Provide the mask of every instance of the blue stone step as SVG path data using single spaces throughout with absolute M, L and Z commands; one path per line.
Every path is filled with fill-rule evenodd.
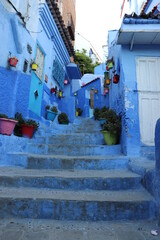
M 133 173 L 126 170 L 108 170 L 104 171 L 90 170 L 71 170 L 65 170 L 61 171 L 53 170 L 34 170 L 18 168 L 0 168 L 0 186 L 9 187 L 24 187 L 47 188 L 55 189 L 78 190 L 84 190 L 88 189 L 93 190 L 119 190 L 134 189 L 142 187 L 141 184 L 141 177 L 138 175 Z
M 71 191 L 47 189 L 23 188 L 18 188 L 0 187 L 0 214 L 1 218 L 14 216 L 15 217 L 27 218 L 42 219 L 71 220 L 92 221 L 125 220 L 129 220 L 152 219 L 155 217 L 155 203 L 153 197 L 146 191 L 144 189 L 127 191 L 129 190 L 117 191 Z
M 104 145 L 67 145 L 67 142 L 65 145 L 61 144 L 60 145 L 52 144 L 43 144 L 29 143 L 28 146 L 28 152 L 32 153 L 41 154 L 53 154 L 62 155 L 73 156 L 82 155 L 80 156 L 89 155 L 104 155 L 102 156 L 109 155 L 116 155 L 121 153 L 121 146 L 119 145 L 114 145 L 110 146 Z
M 127 157 L 115 156 L 87 156 L 79 156 L 75 157 L 71 156 L 71 157 L 67 156 L 47 155 L 49 156 L 41 155 L 29 155 L 27 160 L 28 168 L 39 169 L 77 169 L 81 170 L 82 169 L 95 170 L 116 169 L 123 169 L 127 168 L 128 164 L 128 159 Z
M 128 166 L 128 161 L 129 161 L 128 157 L 127 157 L 119 155 L 112 156 L 114 155 L 100 156 L 82 156 L 76 155 L 78 156 L 48 155 L 32 154 L 14 153 L 10 153 L 9 155 L 8 153 L 8 157 L 6 160 L 6 165 L 9 166 L 20 166 L 31 169 L 80 169 L 78 170 L 85 169 L 91 170 L 122 169 L 126 169 Z
M 82 133 L 76 134 L 77 133 L 73 134 L 60 134 L 53 136 L 48 137 L 47 140 L 49 144 L 62 145 L 62 144 L 65 145 L 90 145 L 88 144 L 95 145 L 99 145 L 104 144 L 104 139 L 102 134 L 101 133 L 95 134 L 96 133 L 91 134 L 85 133 L 87 134 Z M 38 139 L 37 140 L 38 142 Z

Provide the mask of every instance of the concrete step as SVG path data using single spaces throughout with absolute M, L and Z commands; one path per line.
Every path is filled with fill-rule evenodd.
M 77 190 L 84 190 L 88 189 L 97 190 L 111 190 L 134 189 L 142 187 L 141 184 L 141 177 L 138 175 L 128 171 L 129 170 L 104 170 L 100 171 L 94 170 L 38 170 L 18 168 L 0 168 L 0 186 L 9 187 L 25 187 L 48 188 L 56 189 Z
M 60 134 L 53 136 L 48 137 L 48 139 L 47 139 L 49 144 L 62 145 L 60 144 L 67 145 L 65 144 L 70 145 L 90 145 L 88 144 L 95 145 L 103 145 L 105 144 L 103 136 L 104 135 L 100 133 L 94 134 L 96 133 L 89 133 L 91 134 L 85 133 L 81 133 L 77 134 L 75 133 L 73 134 Z M 39 143 L 38 139 L 37 140 Z
M 80 169 L 96 170 L 100 170 L 121 169 L 126 169 L 128 166 L 128 161 L 129 161 L 128 157 L 120 155 L 114 155 L 116 156 L 111 155 L 103 156 L 78 156 L 80 155 L 75 156 L 55 155 L 32 154 L 26 153 L 19 153 L 15 152 L 17 153 L 9 153 L 5 163 L 6 166 L 19 166 L 31 169 L 75 169 L 82 170 Z
M 130 158 L 129 162 L 128 167 L 131 171 L 141 175 L 143 178 L 147 172 L 155 169 L 155 160 L 150 160 L 146 158 L 142 157 L 136 158 L 131 157 L 133 158 Z
M 139 190 L 111 191 L 71 191 L 47 189 L 23 188 L 18 188 L 0 187 L 0 214 L 1 218 L 6 217 L 13 216 L 25 218 L 35 218 L 65 220 L 81 220 L 86 221 L 117 220 L 150 219 L 154 218 L 155 214 L 155 205 L 154 200 L 150 194 L 143 189 Z
M 111 145 L 113 146 L 105 145 L 67 145 L 67 142 L 65 145 L 61 144 L 38 144 L 29 142 L 28 145 L 28 152 L 32 153 L 41 154 L 53 154 L 62 155 L 75 156 L 79 155 L 83 156 L 88 155 L 104 155 L 102 156 L 109 155 L 116 155 L 121 153 L 121 146 L 119 145 Z

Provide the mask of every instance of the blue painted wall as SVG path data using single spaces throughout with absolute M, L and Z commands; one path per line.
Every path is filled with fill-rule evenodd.
M 18 16 L 13 13 L 7 11 L 7 10 L 0 2 L 0 11 L 1 15 L 0 26 L 0 35 L 4 34 L 2 39 L 1 37 L 1 43 L 3 47 L 0 50 L 1 59 L 0 57 L 0 100 L 1 98 L 0 112 L 5 113 L 10 116 L 14 115 L 16 111 L 21 112 L 24 117 L 32 117 L 40 120 L 41 115 L 44 119 L 46 111 L 45 108 L 47 104 L 58 106 L 59 111 L 64 111 L 69 114 L 70 121 L 74 121 L 75 111 L 75 98 L 70 96 L 71 92 L 70 86 L 64 86 L 64 98 L 58 99 L 55 95 L 50 93 L 50 88 L 55 86 L 59 87 L 52 75 L 53 60 L 54 60 L 56 56 L 66 72 L 67 77 L 67 67 L 70 62 L 70 57 L 68 52 L 52 16 L 46 3 L 40 4 L 39 13 L 40 14 L 37 32 L 33 33 L 29 33 L 21 22 Z M 30 63 L 34 60 L 36 52 L 36 44 L 38 43 L 45 53 L 44 78 L 46 73 L 48 77 L 48 81 L 47 83 L 43 80 L 42 84 L 32 76 L 34 76 L 30 69 Z M 11 67 L 10 70 L 7 69 L 9 52 L 11 52 L 11 56 L 16 56 L 19 60 L 16 68 Z M 26 73 L 23 73 L 23 67 L 25 58 L 28 62 L 28 67 Z M 27 43 L 32 47 L 32 53 L 27 52 Z M 36 100 L 34 94 L 35 90 L 38 90 L 39 95 Z M 80 72 L 76 70 L 78 79 L 80 75 Z
M 23 116 L 26 117 L 28 116 L 29 93 L 31 80 L 30 76 L 17 71 L 8 70 L 5 68 L 0 67 L 0 83 L 1 87 L 0 92 L 0 113 L 2 113 L 6 114 L 11 117 L 14 117 L 14 115 L 17 111 L 23 113 Z
M 139 115 L 138 104 L 139 104 L 138 99 L 137 85 L 136 70 L 136 57 L 160 57 L 160 51 L 158 45 L 134 45 L 132 52 L 129 45 L 117 46 L 114 42 L 110 41 L 109 50 L 109 55 L 110 59 L 113 56 L 115 64 L 115 70 L 119 69 L 120 75 L 120 80 L 118 84 L 111 84 L 110 87 L 109 99 L 110 107 L 116 110 L 117 112 L 122 114 L 122 135 L 121 140 L 122 152 L 129 155 L 139 155 L 140 153 L 141 142 L 140 141 Z M 109 36 L 113 37 L 113 32 L 109 32 Z M 113 73 L 111 69 L 111 77 L 113 80 Z
M 98 79 L 94 81 L 81 88 L 78 92 L 77 90 L 77 96 L 75 97 L 76 103 L 76 108 L 80 107 L 83 111 L 82 116 L 85 117 L 89 117 L 89 99 L 90 95 L 89 93 L 91 89 L 97 89 L 98 91 L 98 93 L 96 95 L 94 92 L 94 108 L 102 108 L 104 106 L 108 107 L 109 106 L 108 95 L 104 96 L 101 92 L 101 81 L 102 80 Z M 87 91 L 88 93 L 88 94 L 86 93 Z

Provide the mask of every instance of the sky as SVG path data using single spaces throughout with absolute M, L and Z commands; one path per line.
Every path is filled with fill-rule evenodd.
M 107 34 L 108 30 L 112 30 L 119 29 L 122 20 L 120 17 L 122 1 L 123 0 L 76 0 L 76 31 L 75 50 L 80 50 L 84 47 L 88 52 L 90 48 L 94 48 L 98 54 L 101 58 L 103 61 L 103 48 L 105 52 L 106 52 L 106 48 L 104 45 L 108 44 L 107 43 Z M 102 48 L 103 45 L 104 47 Z

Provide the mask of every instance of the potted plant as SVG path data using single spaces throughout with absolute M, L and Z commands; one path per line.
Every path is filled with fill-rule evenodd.
M 18 121 L 14 129 L 14 135 L 20 137 L 22 137 L 22 126 L 20 125 L 24 124 L 25 120 L 23 119 L 22 114 L 17 112 L 15 115 L 15 119 Z
M 16 124 L 18 121 L 14 119 L 10 118 L 8 118 L 8 116 L 4 114 L 0 114 L 0 134 L 11 136 L 12 133 L 14 129 Z
M 105 124 L 103 124 L 102 128 L 102 132 L 104 137 L 105 143 L 108 145 L 112 145 L 117 144 L 120 136 L 121 130 L 121 120 L 120 116 L 117 116 L 115 112 L 112 110 L 108 110 L 108 112 L 106 112 L 106 118 L 107 120 Z
M 33 62 L 32 61 L 31 68 L 33 71 L 36 71 L 38 67 L 37 63 Z
M 76 111 L 76 116 L 81 116 L 83 111 L 81 108 L 77 108 Z
M 107 119 L 107 113 L 109 109 L 104 106 L 104 107 L 101 108 L 99 112 L 99 119 L 98 119 L 100 122 L 101 126 L 106 123 Z
M 32 138 L 34 131 L 38 129 L 39 125 L 40 124 L 35 121 L 36 120 L 29 119 L 27 121 L 26 119 L 22 125 L 21 124 L 22 128 L 22 136 L 29 137 L 27 138 Z
M 55 118 L 58 113 L 58 110 L 56 106 L 54 106 L 50 108 L 49 104 L 47 107 L 46 105 L 47 113 L 47 120 L 55 121 L 54 120 Z
M 59 124 L 68 124 L 69 122 L 69 121 L 68 117 L 66 113 L 63 112 L 58 115 L 58 120 Z
M 94 110 L 94 116 L 95 120 L 99 120 L 100 113 L 100 109 L 96 108 Z
M 18 63 L 18 59 L 14 56 L 15 57 L 12 57 L 8 59 L 9 65 L 9 66 L 16 67 L 17 63 Z
M 113 83 L 116 84 L 119 82 L 119 75 L 117 74 L 116 73 L 113 77 Z

